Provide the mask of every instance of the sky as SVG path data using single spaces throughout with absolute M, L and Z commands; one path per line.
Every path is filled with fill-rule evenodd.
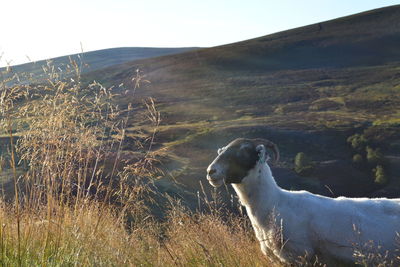
M 140 0 L 0 0 L 0 67 L 8 63 L 12 65 L 76 53 L 116 47 L 210 47 L 258 37 L 269 34 L 385 6 L 400 4 L 400 1 L 382 0 L 255 0 Z

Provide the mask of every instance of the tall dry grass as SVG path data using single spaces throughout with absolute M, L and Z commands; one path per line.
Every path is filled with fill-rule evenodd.
M 52 220 L 47 220 L 47 208 L 34 212 L 21 209 L 20 219 L 21 235 L 19 242 L 16 238 L 17 230 L 17 225 L 14 208 L 3 203 L 0 213 L 0 219 L 2 223 L 0 248 L 2 264 L 6 266 L 58 266 L 62 265 L 93 266 L 277 266 L 277 264 L 267 261 L 260 251 L 253 237 L 252 229 L 246 226 L 241 219 L 232 217 L 226 221 L 217 216 L 198 213 L 194 214 L 178 206 L 170 207 L 168 220 L 161 222 L 151 217 L 143 219 L 140 223 L 130 224 L 119 220 L 119 214 L 110 206 L 104 207 L 100 204 L 93 202 L 76 210 L 66 207 L 54 207 Z M 21 254 L 17 253 L 17 245 L 20 241 Z

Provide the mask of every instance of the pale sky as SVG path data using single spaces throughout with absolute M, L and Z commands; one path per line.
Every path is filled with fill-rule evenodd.
M 185 0 L 65 0 L 0 0 L 0 55 L 3 54 L 0 66 L 4 66 L 10 59 L 12 65 L 29 61 L 27 55 L 33 61 L 81 52 L 81 44 L 84 51 L 88 51 L 116 47 L 186 47 L 191 46 L 210 47 L 258 37 L 276 32 L 306 25 L 385 6 L 400 4 L 400 1 L 384 0 L 266 0 L 201 0 L 197 1 Z

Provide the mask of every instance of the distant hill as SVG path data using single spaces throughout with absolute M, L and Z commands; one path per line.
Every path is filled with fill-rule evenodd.
M 21 74 L 26 73 L 33 74 L 34 78 L 42 77 L 43 73 L 42 66 L 46 66 L 48 61 L 51 61 L 51 64 L 57 68 L 64 70 L 71 60 L 76 61 L 81 67 L 82 73 L 88 72 L 134 60 L 144 59 L 149 58 L 180 53 L 196 49 L 198 49 L 193 47 L 177 48 L 162 48 L 140 47 L 122 47 L 120 48 L 113 48 L 93 51 L 63 56 L 45 60 L 12 66 L 13 72 Z M 0 67 L 0 71 L 5 69 Z
M 319 164 L 324 170 L 340 168 L 334 164 L 345 161 L 347 170 L 355 167 L 351 163 L 353 153 L 346 142 L 347 137 L 357 132 L 365 134 L 371 141 L 373 146 L 381 148 L 388 155 L 399 156 L 400 126 L 400 39 L 400 6 L 396 5 L 302 27 L 246 41 L 156 58 L 133 61 L 88 73 L 86 78 L 99 80 L 105 84 L 118 84 L 122 82 L 127 85 L 137 69 L 141 69 L 151 83 L 136 91 L 135 96 L 124 88 L 125 95 L 118 100 L 122 107 L 131 100 L 140 103 L 140 97 L 152 96 L 156 98 L 163 120 L 156 140 L 171 156 L 171 161 L 164 166 L 180 181 L 194 190 L 200 181 L 206 183 L 204 176 L 206 166 L 215 155 L 215 149 L 236 137 L 262 137 L 271 138 L 281 147 L 284 169 L 290 170 L 296 152 L 304 151 L 316 162 L 329 161 L 331 165 Z M 334 193 L 346 195 L 368 195 L 378 187 L 370 184 L 373 178 L 369 169 L 361 175 L 355 170 L 344 173 L 358 173 L 353 177 L 342 177 L 335 183 L 334 172 L 321 170 L 316 173 L 323 173 L 325 183 L 319 179 L 303 180 L 291 171 L 282 171 L 283 180 L 292 182 L 286 183 L 286 187 L 305 188 L 316 192 L 332 195 L 324 186 L 329 184 Z M 140 127 L 135 124 L 135 117 L 132 117 L 129 132 L 133 137 Z M 400 185 L 400 178 L 393 171 L 392 176 L 393 185 Z M 336 184 L 340 181 L 352 181 L 349 185 Z M 354 185 L 367 185 L 356 190 Z M 178 166 L 182 171 L 176 175 Z M 387 169 L 395 170 L 393 166 Z
M 93 78 L 111 84 L 129 81 L 137 69 L 141 69 L 152 83 L 144 90 L 137 92 L 145 96 L 153 96 L 166 105 L 175 104 L 183 109 L 176 112 L 169 108 L 165 119 L 169 122 L 208 120 L 213 117 L 226 120 L 236 119 L 246 116 L 256 119 L 267 118 L 275 124 L 282 124 L 290 128 L 320 129 L 324 127 L 337 129 L 343 126 L 353 127 L 355 123 L 371 123 L 379 119 L 383 122 L 392 119 L 396 120 L 399 115 L 397 109 L 400 104 L 399 86 L 400 82 L 400 5 L 396 5 L 307 26 L 237 43 L 156 58 L 133 61 L 89 73 L 87 79 Z M 132 101 L 128 94 L 121 101 Z
M 164 66 L 176 69 L 180 68 L 184 70 L 188 67 L 195 67 L 197 71 L 200 65 L 226 72 L 238 70 L 253 71 L 272 71 L 289 69 L 332 68 L 339 68 L 355 66 L 373 66 L 400 61 L 400 52 L 398 48 L 400 41 L 400 6 L 391 6 L 337 19 L 310 25 L 237 43 L 199 50 L 189 53 L 185 53 L 178 56 L 166 57 L 162 59 L 138 61 L 127 64 L 111 70 L 117 72 L 127 72 L 134 65 L 154 66 L 153 68 Z

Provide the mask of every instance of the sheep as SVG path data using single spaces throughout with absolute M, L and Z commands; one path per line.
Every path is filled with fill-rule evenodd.
M 269 158 L 265 148 L 272 150 L 275 155 L 275 162 L 279 161 L 279 151 L 277 146 L 270 141 L 263 139 L 251 139 L 239 138 L 218 150 L 218 155 L 212 163 L 207 167 L 207 179 L 213 187 L 219 187 L 224 183 L 232 185 L 238 196 L 241 203 L 245 207 L 263 253 L 271 252 L 284 262 L 293 263 L 300 257 L 310 260 L 316 257 L 328 262 L 354 262 L 355 248 L 365 248 L 366 244 L 373 242 L 374 247 L 383 255 L 387 254 L 387 259 L 395 259 L 395 253 L 400 231 L 400 199 L 374 198 L 348 198 L 344 197 L 330 198 L 304 191 L 290 191 L 282 189 L 277 185 L 267 162 Z

